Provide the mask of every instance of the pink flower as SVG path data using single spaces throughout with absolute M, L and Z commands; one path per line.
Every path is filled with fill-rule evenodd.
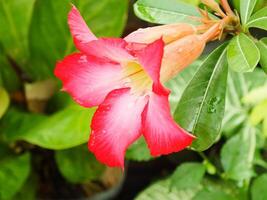
M 143 135 L 153 156 L 157 156 L 179 151 L 190 145 L 193 141 L 194 137 L 178 126 L 172 118 L 168 101 L 169 91 L 160 83 L 160 71 L 163 54 L 164 42 L 160 39 L 145 45 L 137 49 L 135 44 L 129 43 L 122 39 L 98 38 L 91 32 L 75 7 L 73 7 L 68 17 L 68 22 L 76 47 L 81 51 L 68 56 L 62 61 L 57 63 L 55 74 L 63 83 L 63 89 L 69 93 L 79 104 L 85 107 L 89 107 L 98 106 L 91 123 L 91 133 L 88 147 L 95 155 L 98 160 L 110 166 L 124 167 L 124 157 L 127 147 Z

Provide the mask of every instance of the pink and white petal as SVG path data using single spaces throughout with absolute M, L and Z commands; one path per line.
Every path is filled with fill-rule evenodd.
M 107 63 L 103 62 L 97 58 L 88 56 L 84 54 L 80 53 L 76 53 L 66 57 L 63 61 L 57 63 L 55 71 L 55 75 L 62 80 L 63 84 L 63 90 L 71 94 L 75 101 L 81 105 L 87 107 L 97 106 L 102 103 L 108 93 L 114 89 L 121 88 L 123 83 L 121 82 L 122 74 L 122 69 L 120 65 L 112 63 Z
M 133 59 L 133 57 L 127 49 L 127 41 L 126 43 L 123 39 L 117 38 L 100 38 L 100 39 L 89 42 L 83 52 L 89 55 L 91 55 L 102 59 L 102 60 L 114 62 L 119 63 Z
M 171 115 L 168 100 L 168 95 L 159 95 L 153 92 L 150 96 L 149 101 L 142 115 L 143 129 L 143 133 L 146 140 L 152 156 L 156 156 L 173 153 L 173 152 L 177 152 L 185 148 L 191 144 L 194 138 L 194 136 L 186 132 L 186 131 L 176 124 Z
M 153 91 L 162 94 L 166 94 L 169 92 L 161 85 L 160 80 L 160 73 L 161 65 L 163 54 L 164 43 L 162 39 L 160 39 L 148 45 L 137 53 L 136 55 L 140 63 L 143 67 L 144 69 L 149 75 L 153 81 Z
M 68 15 L 68 22 L 70 29 L 72 35 L 77 48 L 82 51 L 83 51 L 84 48 L 86 48 L 86 43 L 87 43 L 93 40 L 97 40 L 97 38 L 91 31 L 88 27 L 77 8 L 73 5 L 71 10 Z
M 141 115 L 148 100 L 148 97 L 143 97 L 132 95 L 130 92 L 130 88 L 124 88 L 111 91 L 102 104 L 98 108 L 92 120 L 91 127 L 92 132 L 91 133 L 89 142 L 88 146 L 90 150 L 94 153 L 97 159 L 101 162 L 109 166 L 114 167 L 124 167 L 124 158 L 125 152 L 128 146 L 136 140 L 141 134 Z

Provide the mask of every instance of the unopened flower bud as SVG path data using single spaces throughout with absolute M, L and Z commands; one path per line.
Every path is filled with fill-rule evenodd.
M 206 43 L 207 42 L 200 37 L 201 36 L 195 35 L 190 35 L 178 40 L 173 42 L 169 44 L 164 47 L 164 55 L 162 61 L 162 65 L 160 73 L 161 81 L 161 82 L 165 82 L 172 78 L 187 66 L 194 62 L 201 54 L 202 53 Z
M 139 30 L 133 32 L 124 38 L 127 42 L 140 43 L 147 44 L 153 42 L 158 39 L 162 37 L 163 40 L 165 44 L 168 44 L 174 41 L 189 35 L 195 34 L 197 30 L 196 31 L 195 27 L 189 24 L 181 23 L 177 24 L 171 24 L 158 26 L 146 28 L 138 29 Z

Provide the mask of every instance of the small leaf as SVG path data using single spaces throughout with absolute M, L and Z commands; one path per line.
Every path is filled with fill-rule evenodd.
M 62 175 L 69 181 L 73 183 L 84 183 L 89 181 L 98 179 L 102 174 L 105 168 L 104 165 L 100 164 L 95 158 L 89 151 L 86 145 L 82 145 L 74 148 L 58 151 L 56 151 L 56 159 L 57 165 Z
M 126 158 L 130 160 L 139 161 L 147 161 L 153 159 L 153 158 L 150 154 L 150 152 L 145 141 L 143 137 L 141 137 L 128 148 L 126 154 Z
M 193 188 L 199 185 L 204 176 L 205 172 L 205 167 L 203 164 L 199 163 L 184 163 L 179 166 L 176 169 L 171 177 L 171 182 L 170 184 L 171 188 L 175 188 L 174 187 L 178 190 L 188 189 Z
M 262 68 L 265 72 L 267 75 L 267 37 L 262 39 L 257 43 L 257 45 L 260 51 L 261 56 L 260 59 L 260 64 Z
M 260 52 L 255 44 L 252 39 L 251 39 L 247 36 L 242 33 L 232 39 L 228 47 L 227 52 L 227 56 L 229 67 L 233 70 L 239 72 L 251 72 L 254 70 L 258 63 L 260 59 Z
M 227 66 L 225 46 L 224 44 L 210 54 L 202 64 L 186 88 L 176 109 L 174 116 L 175 120 L 184 128 L 198 137 L 191 146 L 198 151 L 203 151 L 210 147 L 216 140 L 219 135 L 224 112 L 226 88 L 227 74 Z
M 246 26 L 250 28 L 250 27 L 254 27 L 262 29 L 267 30 L 267 7 L 265 7 L 255 13 L 249 20 L 249 21 Z
M 242 101 L 244 104 L 255 105 L 266 99 L 267 99 L 267 84 L 264 85 L 259 87 L 258 87 L 254 89 L 247 94 L 242 98 Z
M 201 188 L 201 186 L 196 187 L 192 187 L 184 190 L 178 190 L 174 189 L 170 191 L 169 189 L 170 181 L 168 178 L 167 180 L 159 181 L 153 184 L 140 193 L 135 199 L 136 200 L 182 200 L 192 200 L 192 198 Z
M 7 140 L 11 141 L 20 140 L 24 140 L 33 144 L 49 149 L 59 150 L 73 147 L 81 144 L 86 143 L 89 137 L 89 125 L 95 109 L 86 109 L 76 105 L 74 106 L 70 106 L 56 113 L 49 117 L 47 116 L 35 114 L 31 114 L 20 112 L 14 109 L 12 109 L 6 114 L 1 123 L 0 127 L 3 131 L 3 133 Z
M 257 2 L 257 0 L 240 0 L 240 12 L 242 23 L 242 24 L 246 24 L 248 21 L 251 15 L 252 14 L 254 9 Z
M 0 160 L 0 199 L 8 199 L 10 198 L 18 192 L 23 185 L 27 178 L 30 172 L 30 154 L 26 153 L 26 154 L 19 156 L 11 156 Z
M 192 5 L 186 4 L 182 2 L 175 0 L 161 1 L 163 0 L 138 0 L 134 5 L 134 10 L 136 15 L 140 18 L 146 21 L 154 23 L 162 24 L 166 24 L 182 22 L 183 22 L 195 24 L 198 22 L 195 20 L 193 20 L 191 16 L 195 16 L 200 17 L 200 14 L 196 7 Z
M 251 194 L 252 200 L 266 200 L 267 198 L 266 188 L 267 182 L 267 174 L 265 174 L 267 173 L 263 174 L 255 179 L 252 184 L 251 190 Z
M 0 120 L 5 113 L 9 106 L 10 101 L 9 96 L 5 89 L 0 87 Z
M 258 124 L 262 121 L 263 121 L 264 118 L 267 117 L 267 98 L 266 100 L 262 102 L 253 108 L 253 109 L 250 116 L 250 121 L 253 125 L 257 125 Z
M 239 181 L 243 181 L 250 178 L 251 177 L 253 173 L 252 169 L 253 165 L 253 160 L 256 144 L 256 135 L 255 130 L 254 128 L 247 125 L 237 134 L 230 138 L 224 145 L 221 152 L 221 161 L 225 172 L 225 176 L 228 178 Z

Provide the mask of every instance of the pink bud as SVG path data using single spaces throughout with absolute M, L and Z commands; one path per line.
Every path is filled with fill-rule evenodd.
M 202 53 L 206 43 L 200 36 L 196 35 L 190 35 L 178 40 L 177 40 L 169 44 L 164 47 L 164 55 L 162 60 L 162 64 L 161 68 L 160 75 L 161 82 L 165 82 L 172 78 L 187 66 L 194 62 L 201 54 Z
M 184 24 L 181 23 L 177 24 L 171 24 L 158 26 L 146 28 L 138 29 L 139 30 L 133 32 L 124 38 L 127 42 L 140 43 L 146 44 L 151 43 L 158 39 L 162 37 L 163 40 L 165 44 L 168 44 L 172 42 L 188 35 L 195 34 L 196 30 L 194 26 L 188 24 Z

